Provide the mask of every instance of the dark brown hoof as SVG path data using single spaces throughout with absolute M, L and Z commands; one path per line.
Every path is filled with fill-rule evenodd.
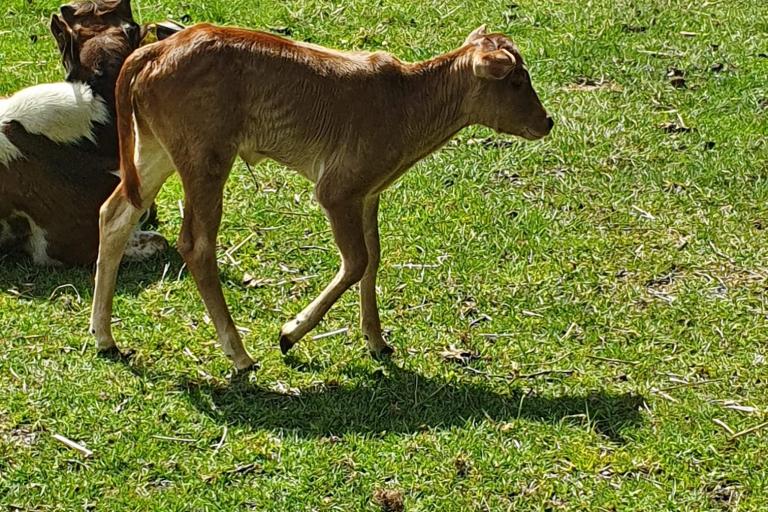
M 385 345 L 384 347 L 378 351 L 371 350 L 370 353 L 372 357 L 376 360 L 380 360 L 389 358 L 393 355 L 395 351 L 393 347 L 389 345 Z
M 99 357 L 112 361 L 127 361 L 135 354 L 134 350 L 129 349 L 122 351 L 115 345 L 104 350 L 101 350 L 97 353 Z
M 245 385 L 250 382 L 249 376 L 253 374 L 259 370 L 261 365 L 255 362 L 252 364 L 244 368 L 240 369 L 235 368 L 229 373 L 227 377 L 231 384 Z
M 244 368 L 235 368 L 234 374 L 238 376 L 243 376 L 252 373 L 257 372 L 261 368 L 259 363 L 254 361 L 252 364 Z
M 293 346 L 295 344 L 289 340 L 287 336 L 281 334 L 280 339 L 280 348 L 283 355 L 286 355 Z

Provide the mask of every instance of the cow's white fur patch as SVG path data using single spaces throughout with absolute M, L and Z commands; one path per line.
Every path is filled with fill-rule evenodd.
M 12 217 L 18 217 L 26 219 L 30 228 L 30 234 L 25 244 L 24 249 L 32 258 L 35 264 L 40 265 L 60 265 L 60 262 L 49 257 L 47 253 L 47 249 L 48 243 L 46 237 L 47 233 L 46 230 L 37 225 L 31 217 L 25 213 L 20 211 L 12 211 Z
M 74 83 L 62 82 L 34 86 L 22 90 L 8 98 L 0 99 L 0 125 L 16 120 L 30 133 L 45 136 L 57 143 L 75 143 L 84 139 L 94 142 L 93 126 L 97 123 L 103 124 L 109 121 L 109 113 L 103 99 L 92 91 L 89 85 L 80 82 Z M 0 133 L 0 164 L 7 166 L 9 162 L 23 156 L 19 150 L 4 134 Z
M 1 131 L 0 133 L 0 165 L 6 166 L 12 161 L 21 157 L 22 155 L 21 151 L 14 145 L 10 141 Z

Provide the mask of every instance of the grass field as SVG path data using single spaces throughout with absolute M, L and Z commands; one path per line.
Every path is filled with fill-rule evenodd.
M 484 129 L 465 130 L 441 152 L 419 164 L 383 197 L 381 220 L 383 259 L 379 282 L 382 317 L 397 355 L 388 363 L 370 360 L 357 328 L 356 293 L 347 293 L 313 335 L 349 328 L 345 333 L 303 342 L 285 359 L 276 345 L 279 327 L 312 299 L 332 276 L 339 263 L 325 219 L 312 201 L 309 183 L 271 163 L 248 172 L 239 162 L 229 182 L 220 239 L 221 275 L 234 316 L 262 370 L 233 380 L 192 281 L 174 250 L 148 263 L 123 267 L 115 305 L 117 343 L 136 352 L 128 363 L 99 358 L 86 331 L 92 290 L 92 269 L 39 269 L 24 261 L 0 260 L 0 510 L 401 510 L 466 510 L 764 510 L 768 503 L 768 428 L 742 432 L 768 422 L 768 239 L 768 4 L 762 1 L 492 1 L 462 3 L 389 1 L 166 0 L 136 3 L 134 13 L 144 21 L 165 18 L 235 24 L 291 33 L 293 38 L 346 49 L 387 49 L 405 60 L 420 60 L 455 47 L 480 23 L 513 36 L 521 49 L 543 102 L 558 122 L 550 138 L 533 144 L 496 136 Z M 0 94 L 63 76 L 47 26 L 55 0 L 4 0 L 0 9 Z M 174 178 L 159 196 L 161 231 L 174 241 L 179 228 L 180 187 Z M 56 441 L 54 433 L 81 442 L 95 453 L 88 460 Z

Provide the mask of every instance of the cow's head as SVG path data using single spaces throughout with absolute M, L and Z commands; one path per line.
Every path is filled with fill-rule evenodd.
M 163 30 L 150 30 L 150 25 L 141 26 L 134 21 L 129 0 L 87 0 L 62 6 L 59 14 L 54 14 L 51 19 L 51 30 L 62 56 L 62 62 L 67 72 L 67 81 L 80 81 L 87 82 L 100 89 L 99 85 L 103 85 L 104 92 L 111 92 L 123 63 L 128 56 L 143 43 L 147 35 L 153 33 L 154 40 L 164 38 L 184 27 L 163 24 Z

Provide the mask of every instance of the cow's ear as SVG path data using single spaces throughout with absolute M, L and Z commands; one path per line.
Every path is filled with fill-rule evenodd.
M 70 26 L 74 26 L 76 19 L 76 8 L 71 5 L 64 5 L 60 7 L 61 16 L 64 22 Z
M 60 51 L 63 51 L 68 35 L 68 28 L 62 20 L 57 14 L 53 14 L 51 18 L 50 30 L 56 41 L 58 47 Z
M 123 20 L 127 22 L 133 22 L 132 10 L 130 0 L 122 0 L 116 7 L 114 12 Z
M 131 48 L 138 48 L 141 44 L 143 37 L 143 31 L 141 27 L 135 23 L 131 22 L 122 24 L 122 29 L 128 40 Z

